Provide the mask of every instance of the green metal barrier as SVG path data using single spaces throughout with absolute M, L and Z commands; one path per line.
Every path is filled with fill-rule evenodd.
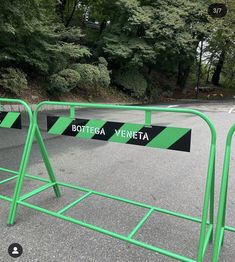
M 33 120 L 33 114 L 28 104 L 23 101 L 18 99 L 14 99 L 0 98 L 1 109 L 0 116 L 0 128 L 14 128 L 21 129 L 21 114 L 18 112 L 4 112 L 4 107 L 2 103 L 18 104 L 23 105 L 28 116 L 29 120 L 29 126 L 26 138 L 19 169 L 18 171 L 7 169 L 0 166 L 0 171 L 8 173 L 12 175 L 11 177 L 0 181 L 0 186 L 10 181 L 16 180 L 16 184 L 13 197 L 11 198 L 4 195 L 0 195 L 0 199 L 11 202 L 11 208 L 8 221 L 8 224 L 11 225 L 14 223 L 11 219 L 14 215 L 16 210 L 17 203 L 16 199 L 19 199 L 20 194 L 20 190 L 22 186 L 24 177 L 35 180 L 44 181 L 41 178 L 27 174 L 26 175 L 26 170 L 28 163 L 31 150 L 34 138 L 35 137 L 37 141 L 40 146 L 40 151 L 45 162 L 48 173 L 51 179 L 51 184 L 55 181 L 54 175 L 48 159 L 44 144 L 36 127 Z M 54 188 L 56 196 L 60 196 L 60 194 L 58 186 L 55 183 Z
M 230 226 L 225 226 L 226 212 L 227 198 L 228 186 L 229 176 L 229 172 L 231 156 L 231 145 L 232 141 L 235 131 L 235 123 L 230 129 L 227 136 L 227 140 L 226 143 L 224 160 L 222 177 L 220 193 L 219 205 L 218 210 L 216 231 L 213 252 L 213 257 L 212 261 L 214 262 L 218 262 L 219 260 L 220 251 L 223 244 L 225 231 L 235 232 L 235 228 Z
M 27 164 L 28 159 L 27 157 L 29 154 L 29 144 L 31 136 L 33 125 L 33 117 L 32 112 L 30 108 L 24 101 L 16 99 L 12 99 L 0 98 L 1 111 L 0 112 L 0 128 L 21 128 L 21 116 L 19 112 L 5 112 L 4 109 L 3 103 L 18 104 L 19 104 L 23 105 L 28 115 L 29 119 L 29 128 L 26 139 L 24 148 L 20 165 L 19 170 L 17 171 L 12 170 L 1 167 L 0 166 L 0 171 L 8 173 L 12 175 L 11 177 L 4 180 L 0 181 L 0 185 L 2 185 L 12 180 L 17 179 L 19 178 L 19 174 L 25 173 L 25 171 Z M 2 195 L 0 195 L 0 199 L 6 200 L 11 202 L 12 200 L 13 199 Z
M 214 186 L 215 164 L 216 140 L 216 132 L 214 126 L 207 116 L 196 110 L 151 107 L 129 106 L 120 106 L 97 104 L 90 104 L 58 102 L 46 102 L 39 103 L 34 113 L 33 126 L 31 134 L 31 138 L 28 146 L 31 147 L 34 135 L 36 137 L 45 163 L 49 167 L 48 172 L 51 179 L 40 179 L 46 183 L 41 187 L 23 196 L 20 196 L 21 189 L 25 174 L 25 172 L 21 172 L 15 191 L 14 198 L 11 205 L 11 209 L 8 221 L 10 225 L 14 224 L 18 205 L 22 205 L 38 211 L 79 225 L 113 237 L 143 248 L 153 251 L 180 261 L 193 262 L 191 261 L 203 262 L 208 244 L 213 238 L 214 202 Z M 48 131 L 57 134 L 69 134 L 68 126 L 71 127 L 71 123 L 78 121 L 75 117 L 75 108 L 89 108 L 119 110 L 133 110 L 145 112 L 145 125 L 137 126 L 132 125 L 128 130 L 135 130 L 135 132 L 151 126 L 151 116 L 152 112 L 160 112 L 183 113 L 195 115 L 203 119 L 209 127 L 211 132 L 211 141 L 207 174 L 202 216 L 198 218 L 145 204 L 85 188 L 56 181 L 51 167 L 47 152 L 40 133 L 37 122 L 39 110 L 45 105 L 57 105 L 70 107 L 70 119 L 65 117 L 64 122 L 62 118 L 54 119 L 53 124 L 49 119 Z M 158 212 L 199 223 L 201 224 L 197 255 L 196 259 L 191 258 L 139 241 L 134 238 L 136 234 L 148 219 L 153 212 Z M 65 212 L 91 195 L 96 195 L 141 207 L 146 208 L 146 214 L 139 222 L 133 230 L 126 236 L 87 223 L 70 217 L 65 215 Z M 77 190 L 84 192 L 83 196 L 57 212 L 48 210 L 39 206 L 26 202 L 27 199 L 53 186 L 58 190 L 58 186 L 62 186 Z M 150 142 L 154 140 L 154 147 L 164 148 L 168 148 L 175 143 L 191 132 L 189 129 L 164 129 L 168 135 L 164 135 L 164 131 L 155 134 Z M 171 138 L 171 133 L 175 136 L 170 144 L 159 142 Z M 126 143 L 126 141 L 115 141 L 116 137 L 110 138 L 110 133 L 109 136 L 104 136 L 106 140 L 112 139 L 116 142 Z M 88 134 L 85 131 L 80 134 L 82 138 L 87 138 Z M 99 119 L 95 126 L 102 126 Z M 162 127 L 154 127 L 155 131 Z M 106 126 L 107 129 L 109 133 L 111 129 Z M 123 122 L 119 128 L 123 128 Z M 67 128 L 65 128 L 65 121 L 67 124 Z M 56 191 L 58 196 L 60 191 Z M 95 139 L 102 139 L 98 137 Z

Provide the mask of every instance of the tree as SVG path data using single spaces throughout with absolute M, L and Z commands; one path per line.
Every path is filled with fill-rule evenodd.
M 227 56 L 234 48 L 235 38 L 234 30 L 235 28 L 235 5 L 234 1 L 227 1 L 227 5 L 229 11 L 226 17 L 222 19 L 216 19 L 218 20 L 212 19 L 210 20 L 211 24 L 211 34 L 208 40 L 209 45 L 207 51 L 213 54 L 214 70 L 211 82 L 215 85 L 219 85 L 224 66 L 226 62 Z
M 205 34 L 205 26 L 207 23 L 206 9 L 203 1 L 191 2 L 183 0 L 172 1 L 168 0 L 160 0 L 156 1 L 144 0 L 118 0 L 115 6 L 115 13 L 112 18 L 111 24 L 106 30 L 103 35 L 100 45 L 104 53 L 110 61 L 118 67 L 131 66 L 138 68 L 147 66 L 150 72 L 153 67 L 174 72 L 179 70 L 178 77 L 178 84 L 184 89 L 192 61 L 195 61 L 197 45 L 202 34 Z
M 0 20 L 0 32 L 1 36 L 0 41 L 0 47 L 1 51 L 0 56 L 0 60 L 1 66 L 12 66 L 21 68 L 28 73 L 32 73 L 32 72 L 43 75 L 48 75 L 62 69 L 70 61 L 75 62 L 82 57 L 90 54 L 87 48 L 79 46 L 78 42 L 81 37 L 80 29 L 66 29 L 59 23 L 55 13 L 51 12 L 52 2 L 28 0 L 16 0 L 14 1 L 3 1 L 1 5 Z

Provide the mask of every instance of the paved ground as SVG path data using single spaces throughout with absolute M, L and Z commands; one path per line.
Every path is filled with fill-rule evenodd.
M 40 124 L 53 167 L 57 176 L 58 180 L 75 184 L 141 202 L 199 217 L 201 216 L 202 202 L 206 175 L 210 134 L 206 125 L 202 120 L 193 116 L 164 113 L 154 114 L 153 124 L 192 128 L 192 153 L 179 152 L 89 140 L 77 140 L 73 138 L 52 136 L 45 133 L 45 118 L 47 111 L 40 116 Z M 31 262 L 38 261 L 56 261 L 80 262 L 95 261 L 102 262 L 153 261 L 166 262 L 174 260 L 95 232 L 43 214 L 21 206 L 19 207 L 15 226 L 7 227 L 6 222 L 10 204 L 0 200 L 0 262 L 15 261 Z M 136 239 L 195 258 L 198 238 L 199 228 L 197 224 L 158 213 L 154 213 L 138 233 Z M 65 214 L 116 232 L 122 234 L 127 235 L 144 215 L 147 210 L 110 200 L 92 196 L 71 209 Z M 218 152 L 216 164 L 216 203 L 218 198 L 226 134 L 235 119 L 235 104 L 231 102 L 223 103 L 219 102 L 206 104 L 201 103 L 189 104 L 185 103 L 181 104 L 165 104 L 164 107 L 188 107 L 198 109 L 207 114 L 215 124 L 218 132 Z M 16 170 L 19 164 L 25 136 L 27 130 L 26 125 L 22 131 L 1 129 L 0 136 L 0 166 Z M 55 198 L 52 190 L 47 190 L 27 201 L 52 210 L 58 210 L 81 196 L 81 192 L 69 189 L 62 188 L 63 196 L 59 199 Z M 102 118 L 112 121 L 143 123 L 144 114 L 140 112 L 133 112 L 98 110 L 80 110 L 76 116 L 87 118 Z M 36 143 L 34 144 L 27 173 L 47 177 Z M 233 234 L 226 234 L 225 242 L 220 261 L 233 262 L 235 254 L 235 238 Z M 228 208 L 228 224 L 234 226 L 235 212 L 235 179 L 231 175 Z M 10 258 L 7 252 L 8 246 L 16 241 L 23 246 L 24 252 L 22 256 L 16 259 Z M 14 181 L 0 186 L 0 194 L 10 196 L 14 188 Z M 26 180 L 24 184 L 23 193 L 28 192 L 42 184 Z M 206 254 L 206 261 L 210 261 L 211 247 Z M 4 173 L 0 173 L 3 179 L 9 176 Z M 235 168 L 232 161 L 231 174 Z M 27 126 L 27 118 L 22 120 Z

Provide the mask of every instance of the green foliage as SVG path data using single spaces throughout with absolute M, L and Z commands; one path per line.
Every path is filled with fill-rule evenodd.
M 76 64 L 71 67 L 78 72 L 81 76 L 81 78 L 78 84 L 78 87 L 82 89 L 93 89 L 96 87 L 97 87 L 100 77 L 100 73 L 99 68 L 93 65 L 87 64 Z
M 6 85 L 6 80 L 1 79 L 3 88 L 19 94 L 20 90 L 13 88 L 17 78 L 23 87 L 27 80 L 21 70 L 27 74 L 28 79 L 34 78 L 50 80 L 50 91 L 67 92 L 76 88 L 92 91 L 100 87 L 107 88 L 110 84 L 110 77 L 108 69 L 114 72 L 114 80 L 131 94 L 137 97 L 143 97 L 152 87 L 156 87 L 150 76 L 154 72 L 162 74 L 165 79 L 168 73 L 172 74 L 175 81 L 183 89 L 186 85 L 187 79 L 191 80 L 190 85 L 194 87 L 198 61 L 198 45 L 203 38 L 206 47 L 204 51 L 201 79 L 202 85 L 210 75 L 220 75 L 221 83 L 227 87 L 233 87 L 235 83 L 235 36 L 234 32 L 235 10 L 235 1 L 231 0 L 226 1 L 229 11 L 226 17 L 222 19 L 212 19 L 207 14 L 208 5 L 214 0 L 174 0 L 115 0 L 111 1 L 107 0 L 18 0 L 10 1 L 2 0 L 1 4 L 0 17 L 0 59 L 1 73 L 9 83 L 9 89 Z M 148 89 L 146 79 L 138 72 L 142 72 L 148 81 Z M 66 70 L 72 67 L 76 72 Z M 92 25 L 98 20 L 99 24 Z M 11 79 L 10 75 L 15 75 Z M 86 28 L 87 24 L 91 26 Z
M 114 78 L 117 85 L 120 86 L 126 90 L 134 97 L 141 98 L 145 96 L 148 85 L 146 80 L 140 72 L 136 69 L 131 69 L 127 70 L 123 69 L 125 70 L 120 70 L 115 74 Z
M 108 64 L 107 60 L 103 57 L 99 57 L 98 61 L 99 59 L 99 64 L 101 64 L 105 66 L 106 68 L 108 65 Z
M 82 57 L 89 56 L 90 54 L 89 50 L 85 47 L 80 46 L 77 42 L 82 36 L 79 28 L 75 29 L 73 28 L 65 29 L 64 26 L 58 23 L 55 13 L 48 14 L 48 10 L 43 6 L 45 2 L 31 0 L 25 1 L 16 0 L 14 1 L 4 1 L 1 3 L 0 24 L 0 46 L 1 50 L 0 59 L 0 63 L 7 66 L 13 63 L 19 67 L 24 68 L 24 71 L 31 73 L 35 72 L 40 75 L 49 75 L 66 67 L 71 62 L 77 62 Z
M 100 44 L 103 51 L 109 59 L 109 60 L 122 66 L 128 64 L 139 68 L 145 65 L 152 65 L 156 64 L 165 66 L 165 64 L 172 65 L 172 61 L 176 68 L 178 61 L 177 56 L 185 56 L 190 59 L 195 56 L 199 36 L 205 33 L 205 26 L 207 22 L 206 7 L 207 6 L 190 1 L 180 0 L 175 1 L 167 0 L 150 1 L 146 0 L 142 1 L 138 0 L 118 0 L 116 4 L 118 10 L 114 20 L 104 34 Z
M 110 78 L 109 71 L 108 71 L 106 66 L 103 64 L 99 64 L 98 67 L 100 73 L 99 80 L 99 86 L 101 87 L 108 88 L 110 84 Z
M 78 84 L 81 78 L 79 73 L 77 71 L 70 69 L 64 69 L 58 73 L 51 76 L 50 81 L 49 91 L 54 92 L 58 91 L 59 92 L 64 93 L 69 92 L 75 88 Z
M 89 64 L 75 64 L 71 66 L 72 69 L 78 71 L 81 77 L 81 78 L 78 84 L 78 87 L 82 89 L 89 90 L 96 89 L 100 87 L 102 87 L 106 88 L 109 86 L 110 82 L 110 78 L 108 70 L 105 64 L 106 59 L 101 59 L 101 63 L 97 66 Z
M 10 68 L 1 68 L 0 71 L 0 88 L 11 93 L 16 95 L 19 96 L 22 92 L 23 91 L 27 90 L 27 81 L 26 76 L 21 70 L 9 67 Z

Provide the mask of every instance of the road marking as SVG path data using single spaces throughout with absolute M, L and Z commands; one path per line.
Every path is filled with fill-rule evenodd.
M 228 113 L 231 114 L 232 112 L 235 108 L 231 108 Z
M 178 106 L 180 105 L 172 105 L 168 106 L 168 108 L 180 107 Z

